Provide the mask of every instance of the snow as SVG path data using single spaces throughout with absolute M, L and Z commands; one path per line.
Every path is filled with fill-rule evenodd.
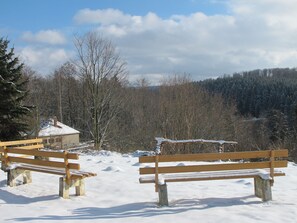
M 196 139 L 179 140 L 165 139 L 167 138 L 157 137 L 155 139 L 157 142 L 156 149 L 155 147 L 155 152 L 158 154 L 160 154 L 161 150 L 161 144 L 164 143 L 170 143 L 174 144 L 183 143 L 210 143 L 222 145 L 225 144 L 238 144 L 237 142 L 233 141 L 218 140 L 214 140 Z
M 101 151 L 96 153 L 88 153 L 80 155 L 80 162 L 82 170 L 96 172 L 98 176 L 85 178 L 86 196 L 77 197 L 73 195 L 68 199 L 63 199 L 58 196 L 58 183 L 59 176 L 48 174 L 32 172 L 33 183 L 11 187 L 6 186 L 6 174 L 0 170 L 0 222 L 7 222 L 114 222 L 137 222 L 141 223 L 152 222 L 156 223 L 173 222 L 193 223 L 200 222 L 218 222 L 239 223 L 263 222 L 276 223 L 283 222 L 290 223 L 297 222 L 297 203 L 296 199 L 297 191 L 297 165 L 292 163 L 286 168 L 282 169 L 287 176 L 276 177 L 272 191 L 273 201 L 265 202 L 254 196 L 254 187 L 252 179 L 244 179 L 172 183 L 168 183 L 169 207 L 158 207 L 157 203 L 158 197 L 154 190 L 154 184 L 139 184 L 139 171 L 138 154 L 121 154 L 108 151 Z M 70 194 L 74 194 L 73 188 Z
M 205 179 L 214 178 L 220 178 L 234 176 L 238 178 L 240 178 L 240 176 L 259 176 L 263 179 L 271 179 L 269 171 L 262 169 L 253 169 L 249 170 L 243 169 L 245 170 L 239 170 L 219 171 L 205 172 L 189 173 L 185 173 L 163 174 L 159 174 L 159 184 L 164 184 L 165 181 L 169 181 L 175 179 L 187 179 L 200 178 L 201 180 Z M 151 174 L 149 175 L 145 175 L 140 177 L 140 181 L 144 183 L 146 183 L 151 182 L 155 180 L 155 175 Z M 275 173 L 283 173 L 283 171 L 277 170 L 275 170 Z M 186 165 L 184 164 L 177 164 L 177 166 Z M 208 164 L 205 162 L 203 162 L 203 164 Z
M 54 120 L 52 119 L 45 121 L 41 124 L 41 129 L 38 134 L 40 138 L 41 137 L 53 136 L 66 135 L 75 134 L 79 134 L 79 131 L 76 130 L 58 121 L 56 127 L 54 124 Z
M 196 143 L 200 142 L 201 143 L 216 143 L 221 145 L 226 144 L 237 144 L 237 142 L 233 141 L 217 140 L 211 140 L 199 139 L 195 139 L 179 140 L 166 139 L 164 138 L 156 137 L 157 145 L 161 145 L 161 144 L 166 142 L 171 143 Z

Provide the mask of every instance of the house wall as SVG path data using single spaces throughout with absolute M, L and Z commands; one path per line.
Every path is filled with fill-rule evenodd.
M 51 136 L 49 137 L 41 137 L 45 146 L 49 146 L 53 148 L 60 149 L 65 149 L 70 147 L 77 146 L 79 143 L 79 134 L 73 134 L 71 135 Z

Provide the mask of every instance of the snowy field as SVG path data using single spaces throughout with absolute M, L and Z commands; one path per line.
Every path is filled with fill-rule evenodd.
M 54 175 L 32 172 L 33 183 L 12 188 L 6 186 L 6 174 L 0 170 L 0 222 L 111 222 L 115 223 L 120 222 L 138 223 L 151 222 L 157 223 L 172 222 L 180 223 L 215 222 L 242 223 L 261 222 L 278 223 L 282 222 L 291 223 L 297 223 L 297 165 L 290 162 L 288 168 L 284 169 L 286 176 L 275 178 L 275 184 L 272 189 L 273 201 L 264 203 L 254 195 L 253 183 L 252 179 L 246 179 L 177 183 L 168 183 L 168 190 L 170 206 L 161 208 L 156 205 L 157 199 L 153 184 L 140 184 L 138 180 L 139 176 L 138 172 L 139 166 L 137 157 L 104 151 L 96 154 L 80 156 L 81 169 L 98 173 L 96 177 L 85 178 L 86 196 L 73 196 L 69 199 L 63 199 L 58 196 L 58 176 Z M 73 188 L 70 194 L 74 194 Z

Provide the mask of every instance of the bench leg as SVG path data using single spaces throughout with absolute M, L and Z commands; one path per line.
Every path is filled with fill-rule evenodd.
M 8 167 L 4 164 L 4 161 L 2 161 L 1 164 L 1 170 L 4 170 L 2 171 L 7 172 L 6 168 Z M 0 154 L 0 159 L 2 157 Z
M 167 206 L 169 205 L 168 200 L 167 185 L 166 183 L 158 186 L 159 201 L 159 205 L 162 206 Z
M 16 178 L 22 175 L 23 179 L 23 184 L 31 183 L 32 182 L 31 173 L 30 171 L 26 170 L 14 169 L 12 169 L 7 171 L 7 185 L 12 187 L 16 186 Z
M 31 171 L 26 170 L 25 172 L 24 170 L 23 176 L 23 180 L 24 184 L 31 183 L 32 183 L 32 180 Z
M 76 180 L 75 184 L 76 196 L 80 196 L 85 195 L 85 184 L 83 179 L 80 179 Z
M 18 175 L 17 174 L 15 170 L 8 170 L 7 175 L 7 185 L 11 187 L 12 187 L 16 186 L 16 182 L 15 181 Z
M 85 187 L 84 180 L 82 179 L 72 180 L 69 185 L 64 177 L 60 177 L 59 182 L 59 196 L 64 198 L 67 199 L 69 198 L 69 191 L 71 187 L 75 186 L 76 196 L 86 195 L 85 194 Z
M 59 180 L 59 196 L 64 198 L 67 199 L 69 198 L 69 193 L 70 185 L 67 183 L 65 178 L 64 177 L 60 177 Z
M 266 201 L 272 200 L 271 183 L 269 179 L 263 179 L 260 177 L 255 177 L 254 180 L 255 196 L 259 197 L 260 198 L 265 202 Z

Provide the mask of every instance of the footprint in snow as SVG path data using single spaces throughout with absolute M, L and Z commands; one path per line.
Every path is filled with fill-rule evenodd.
M 121 168 L 112 166 L 108 166 L 108 167 L 102 170 L 102 171 L 113 172 L 123 172 L 123 170 Z
M 241 184 L 245 183 L 245 180 L 237 180 L 236 183 L 241 183 Z

